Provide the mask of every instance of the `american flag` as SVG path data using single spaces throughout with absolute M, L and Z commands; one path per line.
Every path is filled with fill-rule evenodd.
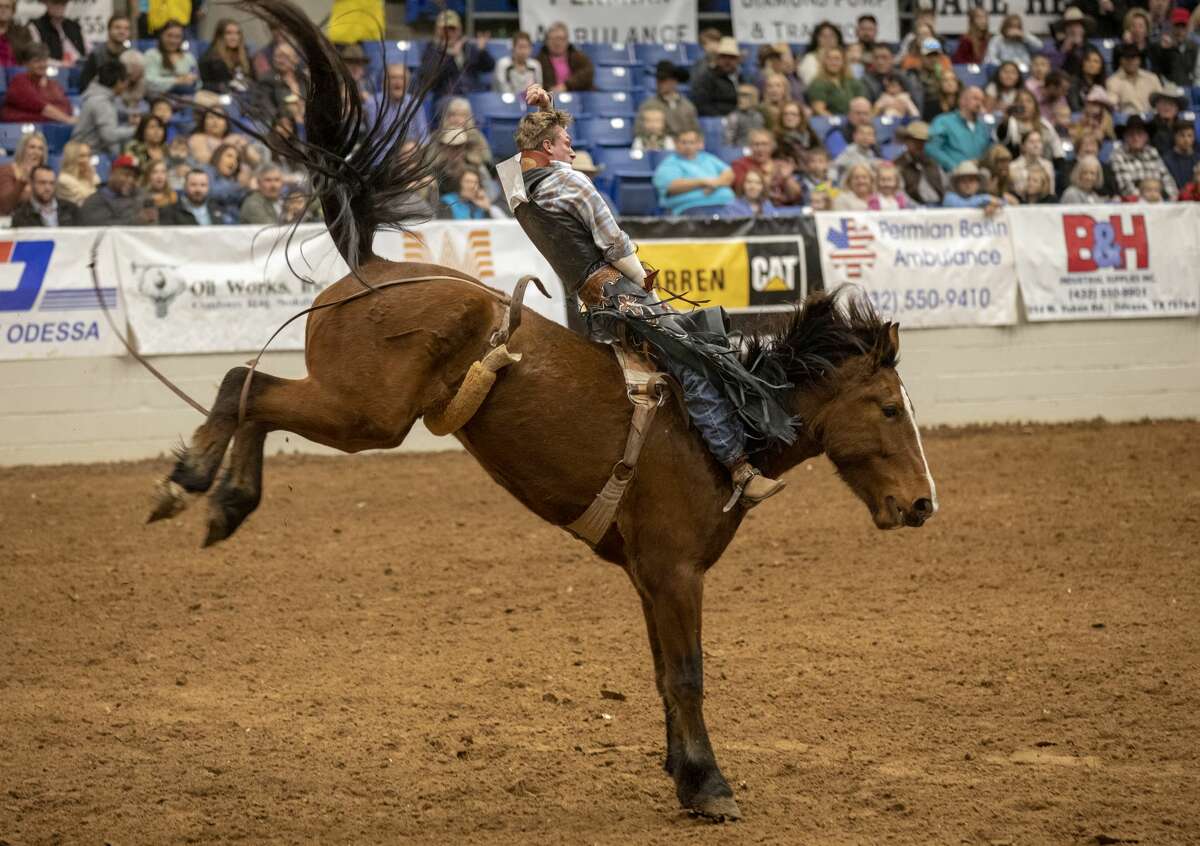
M 866 226 L 860 226 L 849 218 L 841 218 L 840 228 L 830 228 L 825 238 L 833 248 L 830 258 L 833 265 L 842 271 L 847 280 L 858 280 L 862 278 L 864 269 L 873 268 L 876 255 L 870 246 L 874 240 L 874 236 Z

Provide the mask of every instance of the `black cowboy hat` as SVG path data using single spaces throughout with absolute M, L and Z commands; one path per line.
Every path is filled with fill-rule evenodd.
M 1116 131 L 1119 138 L 1123 139 L 1127 132 L 1134 129 L 1138 129 L 1148 134 L 1152 134 L 1150 125 L 1143 119 L 1141 115 L 1134 113 L 1122 126 L 1118 127 Z
M 668 60 L 662 60 L 657 63 L 655 70 L 655 76 L 656 80 L 661 80 L 673 78 L 682 83 L 686 83 L 690 78 L 690 73 L 688 69 L 676 65 Z
M 1116 48 L 1115 53 L 1116 59 L 1119 61 L 1126 58 L 1131 58 L 1135 57 L 1140 59 L 1144 59 L 1143 52 L 1137 45 L 1129 43 L 1123 43 Z

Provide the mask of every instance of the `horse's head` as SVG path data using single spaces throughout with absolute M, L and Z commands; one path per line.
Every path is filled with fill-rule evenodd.
M 899 349 L 898 324 L 882 322 L 865 299 L 835 292 L 812 294 L 784 332 L 752 351 L 778 366 L 797 388 L 796 409 L 809 435 L 829 457 L 846 483 L 870 510 L 877 528 L 919 527 L 937 511 L 936 487 L 928 468 L 912 404 L 896 369 Z

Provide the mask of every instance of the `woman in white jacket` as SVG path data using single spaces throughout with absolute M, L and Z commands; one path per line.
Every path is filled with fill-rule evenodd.
M 499 93 L 507 93 L 522 96 L 531 85 L 542 84 L 542 69 L 540 63 L 532 58 L 532 40 L 528 33 L 522 31 L 513 36 L 511 56 L 502 58 L 496 64 L 494 69 L 493 90 Z

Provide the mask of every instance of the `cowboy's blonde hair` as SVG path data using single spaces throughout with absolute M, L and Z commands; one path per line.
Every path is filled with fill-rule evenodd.
M 568 112 L 552 109 L 528 114 L 521 120 L 515 133 L 515 141 L 518 150 L 539 150 L 544 142 L 555 140 L 558 130 L 565 130 L 571 123 L 572 117 Z

